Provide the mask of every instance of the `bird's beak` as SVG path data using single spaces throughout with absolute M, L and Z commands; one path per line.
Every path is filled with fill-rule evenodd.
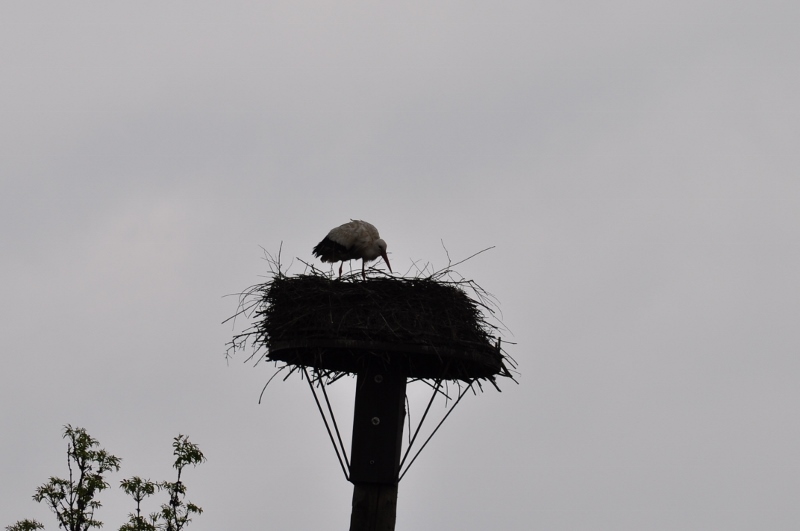
M 393 273 L 392 269 L 390 264 L 386 253 L 382 251 L 381 255 L 390 271 L 391 272 Z

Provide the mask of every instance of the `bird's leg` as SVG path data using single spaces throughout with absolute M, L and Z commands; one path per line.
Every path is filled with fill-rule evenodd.
M 366 280 L 365 269 L 365 263 L 363 259 L 362 262 L 362 276 L 364 280 Z
M 341 278 L 342 274 L 343 264 L 343 260 L 341 263 L 340 261 L 339 278 Z

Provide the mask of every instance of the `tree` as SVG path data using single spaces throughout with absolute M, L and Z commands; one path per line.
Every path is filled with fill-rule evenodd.
M 158 531 L 158 525 L 159 513 L 153 513 L 146 517 L 141 516 L 141 503 L 143 499 L 154 494 L 157 487 L 157 484 L 149 480 L 144 480 L 137 476 L 122 481 L 120 487 L 136 501 L 136 512 L 128 514 L 130 520 L 121 526 L 119 531 Z
M 40 529 L 44 529 L 44 526 L 36 520 L 26 520 L 28 519 L 17 522 L 16 524 L 6 527 L 4 531 L 35 531 Z
M 68 439 L 67 462 L 69 474 L 68 480 L 52 476 L 48 482 L 38 488 L 32 499 L 38 502 L 45 502 L 55 514 L 60 528 L 70 531 L 88 531 L 91 527 L 99 528 L 103 523 L 94 518 L 95 510 L 101 507 L 101 503 L 94 498 L 99 493 L 110 485 L 103 479 L 106 472 L 119 470 L 121 460 L 103 449 L 98 449 L 99 443 L 82 428 L 74 428 L 70 425 L 65 425 L 63 438 Z M 37 525 L 44 527 L 34 521 L 22 521 L 15 525 Z
M 95 510 L 102 506 L 96 498 L 97 494 L 109 486 L 103 475 L 110 471 L 119 471 L 121 460 L 99 447 L 98 441 L 88 435 L 84 428 L 74 428 L 67 424 L 64 429 L 64 438 L 68 439 L 67 462 L 69 474 L 67 479 L 51 477 L 48 482 L 36 489 L 33 499 L 38 502 L 45 502 L 55 515 L 60 529 L 68 531 L 88 531 L 92 528 L 99 528 L 104 524 L 94 517 Z M 186 500 L 186 487 L 181 478 L 184 468 L 189 465 L 196 466 L 206 460 L 198 446 L 188 440 L 188 436 L 178 435 L 173 441 L 175 461 L 173 466 L 177 471 L 176 482 L 156 482 L 136 476 L 123 480 L 119 486 L 136 502 L 135 512 L 128 515 L 128 521 L 120 527 L 118 531 L 181 531 L 192 521 L 190 516 L 202 513 L 202 508 Z M 168 502 L 161 505 L 160 510 L 143 517 L 141 510 L 142 501 L 157 491 L 165 491 L 169 497 Z M 6 527 L 4 531 L 35 531 L 45 529 L 42 524 L 35 520 L 25 519 Z
M 202 514 L 202 508 L 190 502 L 185 502 L 186 488 L 181 479 L 183 469 L 189 465 L 197 466 L 206 460 L 203 454 L 197 445 L 189 441 L 188 436 L 179 435 L 173 439 L 174 454 L 176 458 L 173 466 L 177 471 L 177 478 L 175 482 L 162 481 L 157 483 L 149 480 L 144 480 L 137 476 L 121 481 L 121 488 L 136 501 L 136 513 L 129 514 L 129 521 L 122 526 L 119 531 L 179 531 L 189 524 L 192 514 Z M 156 490 L 168 492 L 169 498 L 168 503 L 162 504 L 160 512 L 152 513 L 147 517 L 141 516 L 141 503 L 145 498 L 154 494 Z
M 182 470 L 188 465 L 196 466 L 206 460 L 199 447 L 188 440 L 188 436 L 179 435 L 173 440 L 174 455 L 177 457 L 173 466 L 177 471 L 177 478 L 175 482 L 159 482 L 159 489 L 167 491 L 169 495 L 169 503 L 162 505 L 161 515 L 164 521 L 162 529 L 166 531 L 180 531 L 191 521 L 190 514 L 202 514 L 202 508 L 190 502 L 185 502 L 186 488 L 181 479 Z

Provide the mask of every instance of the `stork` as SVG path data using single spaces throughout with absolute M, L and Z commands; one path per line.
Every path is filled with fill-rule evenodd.
M 341 261 L 339 272 L 341 278 L 343 262 L 352 259 L 362 259 L 362 277 L 366 280 L 365 269 L 365 262 L 382 257 L 386 263 L 391 273 L 392 271 L 386 252 L 387 244 L 380 236 L 376 227 L 369 223 L 361 220 L 352 220 L 333 229 L 327 235 L 313 250 L 313 255 L 321 258 L 322 262 L 334 262 Z

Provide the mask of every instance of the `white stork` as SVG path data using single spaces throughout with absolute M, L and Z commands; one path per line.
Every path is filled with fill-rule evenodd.
M 353 220 L 333 229 L 326 236 L 313 250 L 313 255 L 321 258 L 322 262 L 334 262 L 341 261 L 339 275 L 341 277 L 344 260 L 362 259 L 362 277 L 366 280 L 365 269 L 365 262 L 382 257 L 392 272 L 386 252 L 387 244 L 380 236 L 376 227 L 369 223 L 361 220 Z

